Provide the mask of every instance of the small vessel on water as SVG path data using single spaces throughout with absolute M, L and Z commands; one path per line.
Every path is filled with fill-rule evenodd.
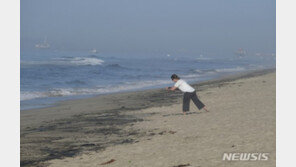
M 95 54 L 99 53 L 98 52 L 96 49 L 92 49 L 90 52 L 90 53 Z
M 202 54 L 200 54 L 197 58 L 196 56 L 196 60 L 208 60 L 213 59 L 209 57 Z
M 245 50 L 241 48 L 239 48 L 235 53 L 236 56 L 240 58 L 247 56 L 247 54 L 246 50 Z
M 35 45 L 35 48 L 45 49 L 50 48 L 50 44 L 47 42 L 47 38 L 46 36 L 43 42 L 44 43 L 39 43 Z

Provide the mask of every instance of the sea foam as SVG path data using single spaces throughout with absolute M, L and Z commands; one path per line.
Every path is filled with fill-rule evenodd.
M 92 57 L 66 57 L 64 58 L 55 58 L 48 61 L 25 61 L 21 62 L 21 66 L 25 66 L 40 65 L 49 65 L 66 66 L 82 66 L 89 65 L 93 66 L 98 65 L 102 65 L 104 62 L 104 60 L 98 58 Z
M 33 91 L 29 91 L 21 92 L 21 101 L 26 100 L 49 97 L 73 96 L 78 95 L 85 95 L 106 94 L 111 93 L 122 92 L 132 90 L 136 90 L 144 88 L 155 87 L 153 86 L 163 85 L 171 83 L 173 83 L 169 80 L 156 80 L 152 81 L 148 81 L 130 82 L 126 82 L 120 85 L 110 86 L 99 86 L 92 88 L 55 88 L 48 91 L 41 92 Z

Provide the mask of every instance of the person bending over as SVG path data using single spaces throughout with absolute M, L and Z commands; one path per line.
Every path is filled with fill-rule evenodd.
M 173 91 L 177 89 L 177 88 L 183 92 L 184 93 L 183 98 L 183 113 L 185 116 L 187 111 L 188 113 L 190 106 L 190 99 L 192 100 L 199 110 L 203 109 L 207 112 L 209 112 L 206 107 L 198 98 L 196 94 L 196 90 L 192 87 L 185 81 L 183 80 L 175 74 L 174 73 L 171 77 L 172 81 L 176 83 L 175 84 L 173 87 L 168 87 L 165 89 Z

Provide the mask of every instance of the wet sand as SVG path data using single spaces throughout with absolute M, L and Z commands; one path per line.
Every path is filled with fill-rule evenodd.
M 56 106 L 47 108 L 21 111 L 21 166 L 143 166 L 176 166 L 180 165 L 199 166 L 275 166 L 275 69 L 269 69 L 230 76 L 194 85 L 201 100 L 207 105 L 211 112 L 207 113 L 200 112 L 191 104 L 191 112 L 184 117 L 181 113 L 182 92 L 169 92 L 163 89 L 148 90 L 135 92 L 106 95 L 90 98 L 62 102 Z M 257 152 L 270 152 L 270 160 L 262 162 L 234 162 L 222 161 L 222 152 Z

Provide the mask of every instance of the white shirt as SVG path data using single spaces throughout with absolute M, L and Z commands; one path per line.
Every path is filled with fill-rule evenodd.
M 181 79 L 179 79 L 175 84 L 174 86 L 178 88 L 183 92 L 193 92 L 196 90 L 192 87 L 187 83 L 185 83 L 187 82 Z

